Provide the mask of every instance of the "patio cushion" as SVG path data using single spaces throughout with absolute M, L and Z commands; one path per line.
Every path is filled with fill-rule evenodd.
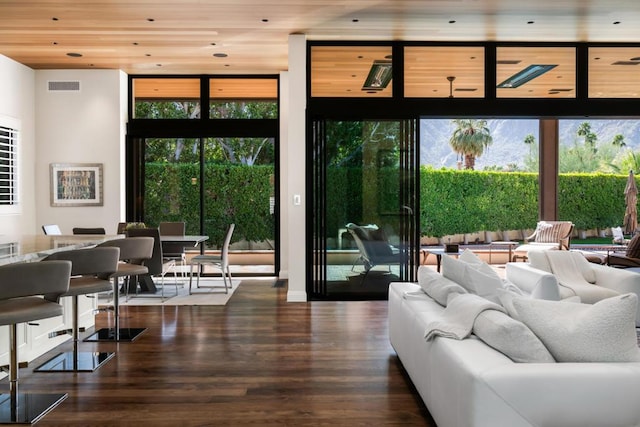
M 636 234 L 631 240 L 628 245 L 627 248 L 626 252 L 626 256 L 632 258 L 640 258 L 640 234 Z

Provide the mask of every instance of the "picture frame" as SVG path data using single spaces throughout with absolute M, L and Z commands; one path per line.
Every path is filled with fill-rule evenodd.
M 50 189 L 51 197 L 51 206 L 56 207 L 69 206 L 67 207 L 88 206 L 103 206 L 103 164 L 99 163 L 52 163 L 50 166 L 50 173 L 51 185 Z

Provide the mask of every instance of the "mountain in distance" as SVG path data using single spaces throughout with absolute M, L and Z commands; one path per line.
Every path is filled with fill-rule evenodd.
M 524 160 L 530 149 L 524 142 L 525 137 L 530 134 L 534 135 L 536 145 L 539 141 L 539 121 L 535 119 L 492 119 L 487 121 L 487 126 L 490 130 L 493 142 L 485 151 L 482 156 L 476 159 L 476 170 L 482 170 L 490 166 L 498 166 L 503 167 L 511 164 L 515 164 L 522 168 L 524 164 Z M 626 146 L 623 150 L 631 149 L 637 152 L 640 148 L 640 120 L 566 119 L 560 120 L 559 135 L 561 145 L 571 145 L 577 141 L 582 144 L 583 138 L 577 136 L 577 130 L 582 122 L 588 122 L 591 126 L 591 131 L 596 134 L 598 144 L 611 142 L 617 134 L 623 135 Z M 457 168 L 457 155 L 452 151 L 448 141 L 456 128 L 451 119 L 422 119 L 420 124 L 421 128 L 420 158 L 422 165 L 430 165 L 437 169 L 444 167 Z

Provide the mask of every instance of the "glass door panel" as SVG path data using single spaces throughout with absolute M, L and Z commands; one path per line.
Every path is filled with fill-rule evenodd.
M 186 225 L 186 234 L 200 235 L 199 195 L 200 191 L 199 184 L 200 169 L 199 164 L 199 140 L 186 138 L 146 138 L 145 143 L 144 182 L 144 222 L 149 226 L 157 227 L 160 222 L 171 221 L 184 221 Z
M 209 235 L 208 248 L 221 248 L 228 223 L 235 223 L 235 229 L 232 240 L 231 253 L 235 265 L 244 265 L 246 273 L 267 274 L 275 274 L 275 214 L 274 210 L 275 190 L 275 155 L 273 138 L 208 138 L 204 140 L 203 214 L 204 233 Z
M 407 149 L 406 130 L 400 121 L 328 121 L 315 123 L 314 182 L 313 204 L 314 217 L 312 298 L 359 299 L 386 298 L 390 281 L 407 280 L 413 251 L 411 233 L 413 217 L 411 207 L 413 196 L 407 189 L 407 179 L 405 154 L 413 151 Z

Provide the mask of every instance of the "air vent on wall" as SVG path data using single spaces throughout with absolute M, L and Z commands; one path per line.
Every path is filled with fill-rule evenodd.
M 47 90 L 51 92 L 52 91 L 80 91 L 80 81 L 47 81 Z

